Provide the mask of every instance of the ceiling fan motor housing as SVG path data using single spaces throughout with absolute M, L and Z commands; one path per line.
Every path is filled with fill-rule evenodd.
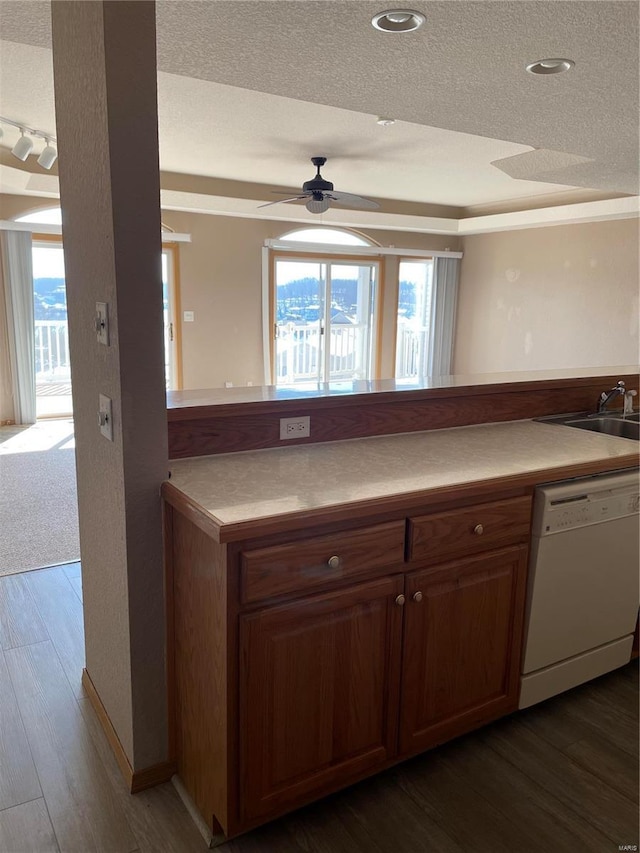
M 317 169 L 317 173 L 314 179 L 305 182 L 302 187 L 302 192 L 320 193 L 333 191 L 334 187 L 333 183 L 330 182 L 323 179 L 320 174 L 320 167 L 326 163 L 326 157 L 312 157 L 311 160 Z
M 303 184 L 302 188 L 303 192 L 329 192 L 334 190 L 334 184 L 321 178 L 314 178 L 313 180 L 307 181 Z

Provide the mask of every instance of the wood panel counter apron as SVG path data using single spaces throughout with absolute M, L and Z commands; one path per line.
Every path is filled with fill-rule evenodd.
M 517 709 L 532 495 L 537 484 L 638 466 L 638 443 L 555 425 L 521 421 L 189 459 L 171 462 L 171 480 L 164 484 L 172 748 L 180 780 L 217 843 Z

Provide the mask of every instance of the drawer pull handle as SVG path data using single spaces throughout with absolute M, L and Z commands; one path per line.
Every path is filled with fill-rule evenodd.
M 423 593 L 420 591 L 416 591 L 413 596 L 413 601 L 417 602 L 418 603 L 422 601 L 423 599 Z
M 474 534 L 478 535 L 482 535 L 484 532 L 484 528 L 482 524 L 477 524 L 474 528 L 473 530 Z
M 404 594 L 400 594 L 396 597 L 395 602 L 398 606 L 402 606 L 404 605 L 406 600 Z
M 327 564 L 330 568 L 335 569 L 339 568 L 341 563 L 340 556 L 335 555 L 328 558 Z

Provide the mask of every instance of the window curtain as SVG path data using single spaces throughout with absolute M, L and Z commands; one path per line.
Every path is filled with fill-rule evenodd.
M 443 376 L 451 374 L 452 357 L 460 262 L 460 258 L 436 257 L 434 261 L 431 322 L 429 345 L 429 375 L 434 376 Z
M 13 405 L 14 421 L 19 424 L 36 423 L 35 356 L 32 253 L 32 240 L 30 232 L 14 231 L 0 231 L 0 248 L 6 328 L 6 347 L 8 351 Z

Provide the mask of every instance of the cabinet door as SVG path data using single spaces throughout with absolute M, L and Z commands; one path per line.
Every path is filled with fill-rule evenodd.
M 394 600 L 403 591 L 404 579 L 399 575 L 240 616 L 240 748 L 242 771 L 240 793 L 242 817 L 248 819 L 279 812 L 341 786 L 357 775 L 384 762 L 396 752 L 400 652 L 403 607 Z
M 465 732 L 517 708 L 525 589 L 527 548 L 520 546 L 493 552 L 449 564 L 441 569 L 415 572 L 407 576 L 401 705 L 400 751 L 405 754 L 421 751 Z

